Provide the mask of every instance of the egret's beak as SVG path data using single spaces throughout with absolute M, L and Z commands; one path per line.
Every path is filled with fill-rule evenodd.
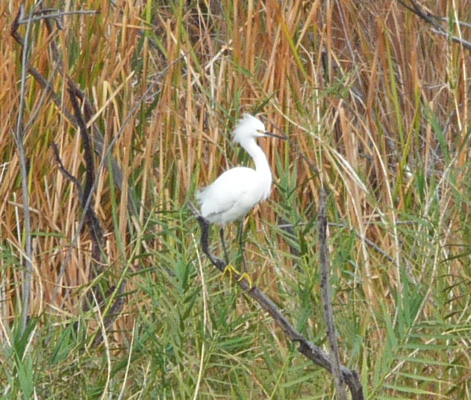
M 267 131 L 268 132 L 264 132 L 264 136 L 277 138 L 278 139 L 286 140 L 289 138 L 286 136 L 277 135 Z

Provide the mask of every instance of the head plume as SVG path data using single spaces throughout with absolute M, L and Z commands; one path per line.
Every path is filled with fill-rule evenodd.
M 266 129 L 264 124 L 257 118 L 251 115 L 246 113 L 239 121 L 239 122 L 232 134 L 234 142 L 241 143 L 241 141 L 251 138 L 254 138 L 264 136 Z

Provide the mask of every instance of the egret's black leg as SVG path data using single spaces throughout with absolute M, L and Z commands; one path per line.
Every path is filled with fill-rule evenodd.
M 229 258 L 228 254 L 224 237 L 224 227 L 221 227 L 220 232 L 220 236 L 224 253 L 225 257 L 226 264 L 229 264 Z
M 242 251 L 243 264 L 244 266 L 244 271 L 242 273 L 235 269 L 233 265 L 229 262 L 229 258 L 224 237 L 224 227 L 221 227 L 220 232 L 220 236 L 225 257 L 226 262 L 226 266 L 225 266 L 223 275 L 229 274 L 232 282 L 234 275 L 238 283 L 244 280 L 248 282 L 250 291 L 253 287 L 253 283 L 251 277 L 245 272 L 246 268 L 244 255 Z M 240 244 L 242 250 L 243 240 L 242 236 L 243 230 L 243 223 L 241 226 Z
M 244 272 L 248 272 L 248 270 L 245 259 L 245 250 L 244 231 L 244 223 L 242 220 L 241 222 L 238 229 L 239 247 L 240 255 L 242 259 L 243 268 Z

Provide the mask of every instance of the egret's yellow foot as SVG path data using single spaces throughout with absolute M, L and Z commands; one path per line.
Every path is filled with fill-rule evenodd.
M 232 282 L 234 275 L 238 276 L 237 282 L 240 282 L 245 279 L 248 281 L 249 285 L 249 289 L 253 289 L 253 282 L 251 278 L 248 274 L 244 272 L 244 273 L 239 272 L 232 264 L 228 264 L 225 268 L 222 276 L 226 276 L 226 274 L 229 274 L 231 282 Z
M 232 284 L 232 282 L 234 275 L 239 276 L 241 275 L 239 271 L 231 264 L 227 264 L 223 272 L 223 277 L 226 277 L 224 276 L 229 275 L 230 280 Z
M 253 287 L 253 283 L 252 278 L 248 274 L 244 272 L 245 273 L 239 274 L 239 277 L 238 282 L 240 282 L 245 279 L 248 281 L 249 285 L 249 289 L 250 291 Z

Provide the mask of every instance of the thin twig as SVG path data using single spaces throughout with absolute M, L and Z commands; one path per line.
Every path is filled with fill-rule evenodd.
M 333 312 L 331 287 L 330 282 L 330 264 L 328 247 L 327 242 L 327 228 L 326 205 L 326 196 L 325 189 L 321 186 L 319 200 L 318 224 L 319 236 L 319 253 L 321 269 L 321 287 L 323 307 L 328 339 L 330 350 L 330 357 L 332 364 L 332 372 L 339 400 L 347 400 L 347 394 L 345 388 L 345 383 L 341 374 L 341 368 L 338 344 Z
M 100 10 L 81 10 L 50 13 L 47 12 L 53 12 L 57 10 L 49 10 L 45 9 L 43 10 L 39 10 L 33 14 L 43 14 L 41 15 L 32 17 L 27 19 L 28 20 L 20 19 L 18 22 L 19 25 L 23 25 L 29 22 L 38 22 L 42 20 L 53 19 L 57 20 L 65 16 L 76 15 L 96 15 L 100 14 Z
M 85 161 L 85 183 L 80 201 L 84 210 L 85 217 L 85 222 L 92 238 L 92 256 L 95 268 L 91 268 L 89 279 L 93 280 L 101 273 L 103 269 L 101 265 L 102 253 L 104 245 L 103 240 L 104 235 L 101 223 L 92 206 L 84 207 L 89 197 L 93 199 L 93 194 L 91 190 L 94 185 L 96 179 L 95 164 L 92 144 L 88 133 L 86 124 L 79 105 L 77 97 L 77 89 L 75 85 L 69 85 L 68 91 L 75 114 L 83 144 Z
M 64 176 L 76 186 L 79 194 L 79 198 L 82 198 L 83 195 L 82 186 L 79 180 L 68 171 L 65 167 L 61 159 L 60 155 L 59 150 L 56 143 L 52 141 L 51 147 L 52 147 L 56 162 L 58 165 L 60 170 Z
M 471 42 L 465 40 L 461 38 L 457 37 L 453 35 L 448 31 L 443 28 L 436 20 L 444 20 L 443 17 L 436 16 L 430 13 L 423 9 L 423 7 L 414 0 L 408 0 L 410 5 L 406 3 L 406 1 L 401 0 L 397 0 L 401 5 L 416 15 L 423 20 L 428 24 L 432 26 L 431 31 L 440 35 L 444 36 L 448 38 L 453 42 L 457 43 L 461 45 L 466 49 L 471 50 Z M 462 25 L 461 21 L 455 21 L 459 24 Z
M 28 63 L 29 41 L 31 29 L 31 19 L 34 9 L 32 8 L 29 15 L 22 54 L 21 88 L 20 91 L 20 105 L 18 115 L 16 131 L 13 135 L 15 139 L 18 150 L 20 162 L 24 220 L 25 248 L 25 267 L 23 283 L 22 304 L 23 302 L 21 330 L 22 334 L 25 332 L 28 319 L 31 291 L 31 284 L 33 268 L 32 263 L 33 256 L 32 251 L 31 219 L 29 205 L 28 173 L 27 162 L 24 144 L 24 140 L 23 119 L 25 107 L 26 83 L 27 67 Z M 24 5 L 21 11 L 24 14 Z

